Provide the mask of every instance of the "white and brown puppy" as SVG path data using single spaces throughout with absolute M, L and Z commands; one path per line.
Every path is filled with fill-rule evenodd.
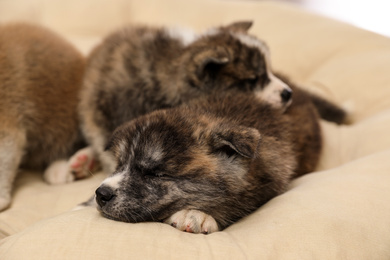
M 0 166 L 0 211 L 5 209 L 11 201 L 12 184 L 20 167 L 26 167 L 36 169 L 42 169 L 54 161 L 61 158 L 65 159 L 81 147 L 82 141 L 77 112 L 78 98 L 84 67 L 84 59 L 80 53 L 68 43 L 49 30 L 36 26 L 24 24 L 0 25 Z
M 258 98 L 278 108 L 286 108 L 291 102 L 292 93 L 290 87 L 272 73 L 268 48 L 264 42 L 246 32 L 253 23 L 249 22 L 238 22 L 225 26 L 211 29 L 200 35 L 190 34 L 181 34 L 177 31 L 168 28 L 128 27 L 115 32 L 107 37 L 92 53 L 89 58 L 86 71 L 80 108 L 80 112 L 83 131 L 94 152 L 102 163 L 105 172 L 112 172 L 115 168 L 115 163 L 110 154 L 104 153 L 104 148 L 111 133 L 120 125 L 139 116 L 158 109 L 172 107 L 185 103 L 192 99 L 206 95 L 212 91 L 224 92 L 229 89 L 237 89 L 243 92 L 251 93 Z M 83 170 L 72 168 L 69 172 Z M 87 155 L 92 154 L 89 149 Z
M 185 231 L 197 233 L 208 233 L 223 229 L 252 212 L 271 199 L 284 191 L 292 178 L 313 171 L 319 158 L 322 142 L 317 113 L 307 96 L 299 94 L 285 114 L 281 108 L 276 108 L 248 93 L 229 91 L 197 100 L 176 108 L 156 111 L 124 124 L 115 131 L 108 146 L 115 156 L 117 167 L 111 176 L 106 179 L 96 191 L 96 198 L 98 209 L 105 217 L 123 222 L 163 221 Z

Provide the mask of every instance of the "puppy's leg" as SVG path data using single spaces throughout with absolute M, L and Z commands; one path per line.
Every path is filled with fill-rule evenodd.
M 89 147 L 85 148 L 81 149 L 72 156 L 69 161 L 63 160 L 59 160 L 54 162 L 45 170 L 44 175 L 44 180 L 50 184 L 61 184 L 71 182 L 77 179 L 82 179 L 87 177 L 91 175 L 91 173 L 95 172 L 100 169 L 100 165 L 94 157 L 93 150 Z
M 70 169 L 69 169 L 75 177 L 76 179 L 80 179 L 88 177 L 91 173 L 95 172 L 100 169 L 100 165 L 98 161 L 96 159 L 94 155 L 93 151 L 91 147 L 88 147 L 81 149 L 73 155 L 70 159 L 68 163 Z
M 43 177 L 46 182 L 53 185 L 66 183 L 71 182 L 75 180 L 75 177 L 69 169 L 69 166 L 68 161 L 64 160 L 57 160 L 50 164 L 48 168 L 44 171 Z
M 219 230 L 218 224 L 213 217 L 203 212 L 196 210 L 181 210 L 170 217 L 163 222 L 167 223 L 180 230 L 192 233 L 199 233 L 208 234 Z
M 114 157 L 108 151 L 104 151 L 107 145 L 107 138 L 112 134 L 109 130 L 104 127 L 105 123 L 103 122 L 107 122 L 111 119 L 101 116 L 101 112 L 96 106 L 95 101 L 90 99 L 96 94 L 91 86 L 87 84 L 85 89 L 87 90 L 81 100 L 79 111 L 82 123 L 82 127 L 83 133 L 87 141 L 91 146 L 91 150 L 98 160 L 101 166 L 103 171 L 107 174 L 111 174 L 115 170 L 116 166 L 116 161 Z M 99 123 L 96 118 L 101 118 Z
M 26 136 L 25 132 L 19 129 L 15 128 L 7 129 L 0 130 L 0 211 L 1 211 L 8 207 L 11 201 L 11 195 L 13 183 L 16 176 L 24 153 L 24 149 L 26 144 Z
M 96 123 L 91 121 L 88 126 L 86 131 L 84 131 L 87 136 L 88 133 L 88 139 L 91 145 L 91 151 L 96 157 L 101 166 L 104 173 L 109 174 L 114 173 L 116 166 L 116 159 L 110 151 L 106 151 L 105 148 L 107 143 L 105 131 L 99 127 Z

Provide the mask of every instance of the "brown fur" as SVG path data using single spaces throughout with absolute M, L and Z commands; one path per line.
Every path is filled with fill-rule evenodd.
M 88 62 L 80 108 L 80 113 L 85 136 L 97 154 L 106 172 L 111 172 L 114 168 L 112 161 L 103 151 L 105 145 L 111 133 L 121 124 L 136 117 L 158 109 L 176 106 L 214 91 L 223 91 L 229 89 L 238 89 L 244 92 L 252 92 L 260 98 L 267 100 L 263 95 L 265 89 L 271 89 L 267 95 L 275 95 L 272 100 L 276 106 L 287 107 L 289 99 L 282 100 L 281 91 L 288 88 L 285 84 L 274 78 L 267 63 L 268 59 L 268 50 L 265 44 L 246 33 L 251 23 L 242 22 L 219 28 L 197 37 L 187 45 L 180 37 L 176 37 L 165 28 L 133 27 L 127 27 L 110 35 L 91 53 Z M 246 44 L 239 36 L 253 42 L 256 46 Z
M 180 107 L 157 111 L 138 118 L 119 127 L 115 132 L 108 147 L 114 153 L 118 165 L 112 176 L 105 180 L 96 192 L 98 208 L 104 216 L 116 220 L 128 222 L 151 221 L 165 221 L 177 227 L 178 221 L 170 221 L 170 216 L 183 211 L 189 212 L 193 219 L 197 216 L 206 214 L 207 223 L 216 221 L 218 228 L 213 228 L 213 223 L 205 228 L 180 228 L 192 232 L 208 232 L 224 228 L 250 213 L 277 195 L 285 191 L 290 180 L 294 177 L 313 171 L 317 163 L 321 149 L 321 134 L 316 111 L 307 96 L 296 93 L 296 99 L 286 112 L 280 108 L 276 108 L 248 93 L 230 91 L 192 101 Z
M 36 26 L 24 24 L 0 25 L 0 164 L 0 210 L 4 209 L 9 203 L 12 183 L 20 166 L 36 169 L 42 169 L 55 160 L 67 157 L 80 147 L 82 141 L 77 114 L 78 97 L 84 68 L 84 60 L 80 53 L 69 44 L 49 30 Z
M 265 43 L 253 36 L 248 34 L 247 30 L 251 27 L 251 22 L 237 22 L 230 25 L 212 29 L 205 33 L 197 36 L 188 43 L 165 28 L 153 28 L 140 26 L 126 27 L 111 34 L 91 53 L 88 62 L 80 107 L 80 113 L 83 131 L 106 172 L 110 173 L 115 169 L 115 164 L 110 154 L 104 152 L 104 148 L 111 133 L 120 125 L 132 119 L 158 109 L 173 107 L 188 102 L 192 99 L 207 95 L 213 91 L 223 92 L 232 89 L 252 94 L 258 98 L 276 107 L 286 108 L 291 102 L 290 94 L 288 86 L 272 73 L 268 49 Z M 327 106 L 328 111 L 332 108 L 337 106 Z

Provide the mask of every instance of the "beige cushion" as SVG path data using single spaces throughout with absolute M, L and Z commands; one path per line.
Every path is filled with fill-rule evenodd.
M 238 19 L 252 19 L 255 23 L 251 32 L 266 40 L 271 49 L 274 68 L 285 73 L 308 88 L 352 109 L 354 122 L 347 126 L 337 126 L 328 122 L 322 122 L 324 137 L 324 149 L 317 172 L 302 177 L 294 181 L 286 193 L 275 198 L 257 211 L 224 231 L 205 236 L 183 233 L 167 225 L 159 223 L 144 223 L 132 224 L 116 222 L 101 217 L 95 209 L 68 211 L 78 203 L 87 200 L 105 176 L 99 173 L 88 179 L 65 185 L 49 186 L 42 181 L 41 173 L 23 172 L 17 179 L 12 206 L 0 214 L 0 245 L 0 259 L 190 259 L 194 258 L 239 259 L 246 257 L 252 259 L 390 259 L 390 203 L 390 138 L 388 132 L 390 128 L 390 39 L 303 11 L 279 2 L 257 1 L 137 0 L 88 0 L 80 1 L 38 0 L 33 2 L 25 0 L 2 0 L 0 4 L 0 22 L 21 19 L 46 25 L 63 35 L 86 53 L 108 32 L 126 23 L 145 23 L 157 25 L 176 25 L 193 28 L 199 31 L 208 27 L 228 23 Z
M 289 191 L 274 199 L 245 219 L 221 232 L 214 233 L 210 235 L 196 235 L 179 231 L 168 225 L 159 223 L 144 223 L 132 224 L 113 221 L 104 218 L 94 209 L 68 212 L 55 217 L 43 220 L 20 232 L 1 241 L 0 254 L 5 259 L 30 259 L 30 255 L 37 259 L 211 259 L 242 259 L 246 257 L 252 259 L 384 259 L 390 255 L 390 238 L 388 228 L 390 224 L 389 184 L 390 180 L 390 150 L 382 153 L 375 154 L 332 170 L 307 175 L 293 182 Z

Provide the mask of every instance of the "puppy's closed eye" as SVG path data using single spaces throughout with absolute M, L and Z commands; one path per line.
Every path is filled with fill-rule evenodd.
M 160 171 L 150 170 L 145 170 L 143 173 L 144 176 L 152 178 L 157 177 L 159 178 L 167 176 L 169 176 Z
M 146 167 L 136 167 L 136 170 L 140 173 L 145 177 L 151 178 L 168 176 L 163 170 L 161 166 L 157 165 L 158 166 Z
M 245 81 L 251 85 L 256 85 L 258 83 L 259 79 L 260 78 L 256 75 L 253 76 L 249 78 L 245 79 Z
M 242 80 L 244 84 L 246 84 L 245 83 L 249 85 L 251 90 L 252 90 L 258 86 L 259 86 L 262 88 L 264 88 L 270 81 L 266 73 L 264 73 L 260 75 L 253 75 L 249 77 Z

